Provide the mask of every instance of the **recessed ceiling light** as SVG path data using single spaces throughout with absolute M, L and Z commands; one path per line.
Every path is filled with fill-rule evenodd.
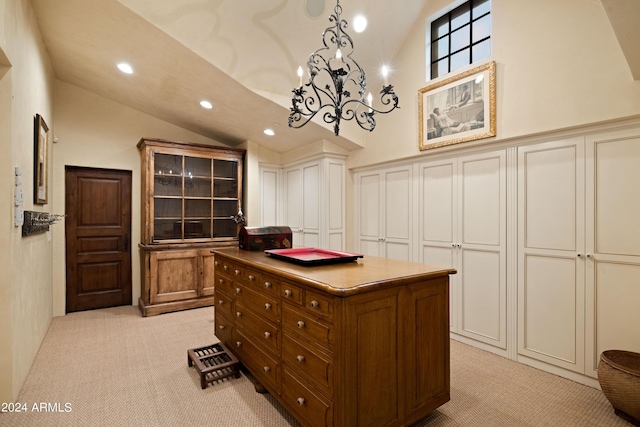
M 201 106 L 206 109 L 212 109 L 213 107 L 212 103 L 206 100 L 202 100 L 200 103 Z
M 117 65 L 118 69 L 124 73 L 128 74 L 132 74 L 134 72 L 130 64 L 122 62 L 124 63 L 120 63 Z
M 366 29 L 367 25 L 367 20 L 363 15 L 359 15 L 355 17 L 353 22 L 354 26 L 354 30 L 358 33 L 362 32 Z
M 268 128 L 264 130 L 264 134 L 265 134 L 269 136 L 274 136 L 275 134 L 274 130 L 269 128 Z

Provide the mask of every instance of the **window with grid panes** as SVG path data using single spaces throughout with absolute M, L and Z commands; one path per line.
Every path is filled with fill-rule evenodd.
M 438 77 L 465 66 L 489 57 L 491 53 L 491 0 L 470 0 L 431 22 L 430 41 L 430 55 L 428 60 L 427 69 L 430 70 L 427 80 Z

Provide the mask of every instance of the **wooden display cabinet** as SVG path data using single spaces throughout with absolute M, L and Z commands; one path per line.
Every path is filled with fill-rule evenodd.
M 141 153 L 142 187 L 142 235 L 140 247 L 141 265 L 141 294 L 139 306 L 143 316 L 212 305 L 214 304 L 214 274 L 212 249 L 237 245 L 239 228 L 235 218 L 242 206 L 242 183 L 244 150 L 203 145 L 144 138 L 137 145 Z

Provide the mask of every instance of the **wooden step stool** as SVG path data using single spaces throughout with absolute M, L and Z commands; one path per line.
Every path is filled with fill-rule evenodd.
M 232 376 L 236 378 L 240 378 L 239 361 L 221 342 L 204 347 L 198 348 L 188 350 L 188 366 L 190 367 L 194 365 L 200 374 L 202 390 L 206 388 L 207 384 L 222 380 Z

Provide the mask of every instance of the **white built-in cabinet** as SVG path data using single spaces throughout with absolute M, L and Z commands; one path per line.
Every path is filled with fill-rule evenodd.
M 457 271 L 450 281 L 450 329 L 453 338 L 513 359 L 597 387 L 597 367 L 601 353 L 609 348 L 640 352 L 640 308 L 640 128 L 636 124 L 630 128 L 592 131 L 581 135 L 514 142 L 492 150 L 473 148 L 428 155 L 409 164 L 405 162 L 354 171 L 354 207 L 355 247 L 363 254 L 403 259 L 454 267 Z
M 640 135 L 637 129 L 518 147 L 518 354 L 528 358 L 594 377 L 601 352 L 608 349 L 623 349 L 640 352 L 640 335 L 637 331 L 640 319 L 637 303 L 640 299 L 640 193 L 637 185 L 640 181 Z
M 412 234 L 412 165 L 403 166 L 367 172 L 358 173 L 355 178 L 357 191 L 356 204 L 356 218 L 357 251 L 365 255 L 404 260 L 412 260 L 412 252 L 411 248 Z
M 344 250 L 345 242 L 344 220 L 345 216 L 345 165 L 343 157 L 333 156 L 322 156 L 322 157 L 300 163 L 284 166 L 283 171 L 284 217 L 282 223 L 292 229 L 293 247 L 309 247 L 339 250 Z
M 476 340 L 504 350 L 506 346 L 506 157 L 505 149 L 493 152 L 422 163 L 418 164 L 419 210 L 419 232 L 417 237 L 420 262 L 456 267 L 457 274 L 451 277 L 450 310 L 451 332 Z

